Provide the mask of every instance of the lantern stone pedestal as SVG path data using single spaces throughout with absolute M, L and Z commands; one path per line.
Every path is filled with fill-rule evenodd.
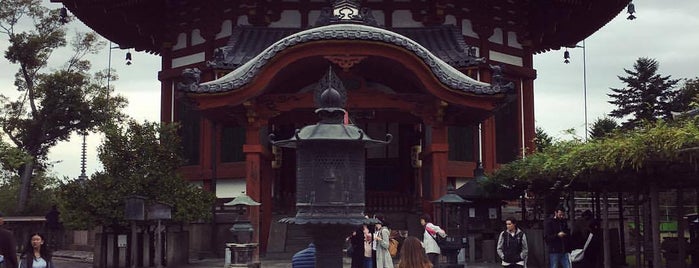
M 226 253 L 231 255 L 230 257 L 231 263 L 225 267 L 228 268 L 241 267 L 256 268 L 260 268 L 260 262 L 253 261 L 253 255 L 258 246 L 258 243 L 247 243 L 243 244 L 233 243 L 226 243 L 226 247 L 230 250 Z

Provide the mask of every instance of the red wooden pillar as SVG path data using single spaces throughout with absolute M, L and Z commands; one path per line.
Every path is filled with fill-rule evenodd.
M 440 123 L 435 123 L 429 126 L 431 129 L 431 139 L 428 145 L 428 150 L 430 159 L 431 169 L 432 185 L 430 195 L 430 199 L 433 200 L 437 199 L 446 194 L 447 173 L 448 151 L 448 134 L 447 127 Z
M 483 159 L 483 166 L 486 171 L 492 171 L 496 167 L 497 157 L 496 159 L 495 122 L 495 117 L 491 116 L 482 123 L 482 127 Z
M 254 228 L 253 241 L 260 243 L 262 251 L 266 246 L 269 230 L 269 222 L 271 218 L 271 205 L 272 207 L 270 188 L 271 190 L 271 176 L 269 160 L 266 156 L 265 146 L 261 144 L 260 135 L 261 128 L 267 125 L 267 121 L 256 118 L 250 122 L 246 130 L 246 143 L 243 147 L 243 151 L 246 155 L 246 194 L 256 201 L 262 203 L 261 206 L 251 208 L 250 213 L 251 222 Z
M 535 131 L 534 108 L 534 100 L 533 79 L 524 79 L 522 83 L 523 89 L 522 91 L 524 120 L 523 127 L 524 125 L 524 145 L 527 149 L 527 153 L 531 153 L 535 150 L 534 146 Z
M 173 101 L 174 103 L 173 84 L 173 78 L 159 78 L 161 82 L 161 122 L 170 122 L 174 121 L 174 114 L 173 107 L 174 109 Z M 167 70 L 171 68 L 171 45 L 163 45 L 161 56 L 161 60 L 162 70 Z

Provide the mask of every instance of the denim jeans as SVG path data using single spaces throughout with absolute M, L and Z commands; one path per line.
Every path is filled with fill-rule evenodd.
M 370 257 L 365 257 L 364 260 L 364 268 L 372 268 L 373 266 L 373 259 Z
M 571 268 L 571 263 L 569 257 L 569 253 L 549 253 L 550 268 L 556 268 L 560 263 L 559 267 L 564 268 Z

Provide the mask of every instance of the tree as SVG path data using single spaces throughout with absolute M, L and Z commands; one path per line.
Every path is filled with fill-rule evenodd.
M 589 130 L 590 137 L 593 139 L 598 139 L 603 138 L 609 135 L 619 128 L 619 124 L 613 119 L 608 117 L 602 117 L 604 118 L 599 118 L 595 120 L 595 121 L 592 125 Z
M 668 119 L 672 119 L 671 110 L 672 108 L 671 101 L 676 93 L 675 86 L 679 80 L 671 79 L 670 76 L 662 76 L 657 73 L 659 65 L 657 61 L 653 59 L 641 57 L 634 63 L 633 70 L 623 69 L 628 76 L 617 76 L 621 81 L 625 83 L 626 87 L 618 89 L 610 88 L 615 93 L 607 94 L 612 100 L 608 102 L 618 107 L 609 113 L 609 116 L 616 118 L 622 118 L 629 117 L 628 120 L 622 123 L 622 128 L 631 129 L 638 127 L 643 122 L 655 122 L 658 118 Z
M 535 136 L 534 143 L 538 152 L 543 152 L 544 149 L 550 146 L 553 142 L 553 138 L 548 135 L 543 128 L 539 127 L 536 127 L 535 132 Z
M 61 141 L 67 140 L 72 132 L 93 130 L 120 115 L 118 111 L 126 105 L 123 97 L 106 98 L 110 89 L 104 89 L 105 75 L 92 76 L 88 73 L 90 69 L 90 62 L 82 59 L 87 55 L 95 52 L 105 45 L 95 33 L 77 33 L 70 43 L 72 55 L 61 69 L 45 71 L 52 53 L 69 44 L 63 24 L 71 18 L 61 15 L 59 10 L 50 10 L 42 6 L 40 0 L 3 0 L 0 10 L 0 33 L 8 37 L 9 45 L 4 55 L 9 62 L 18 66 L 18 71 L 15 76 L 15 85 L 20 94 L 14 99 L 0 94 L 0 126 L 11 142 L 27 156 L 21 165 L 12 172 L 17 173 L 20 181 L 17 208 L 18 213 L 24 212 L 29 199 L 33 178 L 45 169 L 46 156 L 51 148 Z M 27 21 L 32 23 L 28 30 L 20 32 L 16 31 L 24 26 Z
M 97 225 L 108 226 L 117 226 L 123 223 L 124 197 L 131 195 L 141 195 L 152 201 L 157 201 L 173 205 L 173 220 L 185 222 L 209 217 L 214 198 L 213 194 L 191 184 L 177 174 L 177 170 L 184 162 L 181 153 L 181 143 L 174 124 L 164 125 L 148 122 L 141 124 L 131 121 L 124 127 L 111 127 L 105 131 L 106 138 L 98 150 L 99 158 L 104 167 L 104 171 L 96 172 L 89 180 L 83 181 L 76 180 L 63 184 L 59 194 L 63 211 L 63 218 L 67 225 L 72 227 L 89 228 Z
M 692 79 L 685 79 L 683 86 L 679 89 L 677 93 L 674 97 L 672 101 L 672 111 L 678 112 L 682 112 L 687 111 L 696 107 L 699 102 L 699 77 Z

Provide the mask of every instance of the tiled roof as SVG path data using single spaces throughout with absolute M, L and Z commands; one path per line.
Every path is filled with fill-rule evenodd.
M 241 26 L 234 29 L 229 42 L 226 46 L 218 49 L 214 60 L 208 62 L 209 66 L 221 69 L 235 69 L 256 56 L 269 46 L 283 38 L 300 31 L 298 28 L 275 28 L 261 27 Z M 408 28 L 393 28 L 389 30 L 398 33 L 416 42 L 424 47 L 436 56 L 448 64 L 456 68 L 472 66 L 484 61 L 482 58 L 477 58 L 469 54 L 469 46 L 465 43 L 460 31 L 456 26 L 436 26 L 434 27 Z
M 500 68 L 494 68 L 493 85 L 475 80 L 451 66 L 436 56 L 423 46 L 411 39 L 397 33 L 376 27 L 354 24 L 334 24 L 310 29 L 287 36 L 267 47 L 253 58 L 236 68 L 228 74 L 216 80 L 199 84 L 198 69 L 186 69 L 183 73 L 185 82 L 179 85 L 180 90 L 193 93 L 215 93 L 235 90 L 249 83 L 274 56 L 290 47 L 310 42 L 322 40 L 356 40 L 381 42 L 398 46 L 414 54 L 428 66 L 433 74 L 442 83 L 453 90 L 477 94 L 492 94 L 505 93 L 513 87 L 512 83 L 502 84 Z M 220 58 L 226 55 L 219 50 L 218 57 Z M 241 45 L 236 43 L 236 47 Z

